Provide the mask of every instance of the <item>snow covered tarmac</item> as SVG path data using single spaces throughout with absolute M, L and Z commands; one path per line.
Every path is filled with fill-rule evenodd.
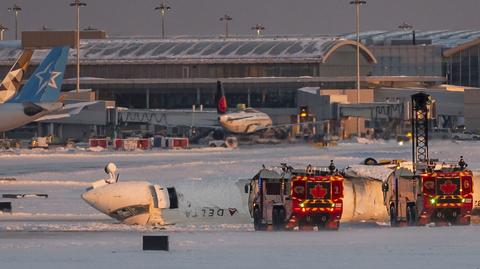
M 256 268 L 261 266 L 283 268 L 299 265 L 315 266 L 323 268 L 410 268 L 414 266 L 418 268 L 480 268 L 480 259 L 475 255 L 480 247 L 480 226 L 458 227 L 421 227 L 392 229 L 372 224 L 343 224 L 339 232 L 300 233 L 254 233 L 251 225 L 225 224 L 187 224 L 172 226 L 160 231 L 146 228 L 121 225 L 94 210 L 80 199 L 80 195 L 92 180 L 104 178 L 103 167 L 107 162 L 114 161 L 120 167 L 120 180 L 143 180 L 168 185 L 181 184 L 185 188 L 207 191 L 225 182 L 233 184 L 236 180 L 252 176 L 262 164 L 275 165 L 281 162 L 302 164 L 327 165 L 330 159 L 334 159 L 338 168 L 358 163 L 366 157 L 373 157 L 379 159 L 410 158 L 410 145 L 399 147 L 396 143 L 372 144 L 373 145 L 342 144 L 335 148 L 319 149 L 304 145 L 287 145 L 257 148 L 249 147 L 236 150 L 208 149 L 185 151 L 170 151 L 121 153 L 101 152 L 97 153 L 77 152 L 0 154 L 0 177 L 16 177 L 18 182 L 0 182 L 0 193 L 48 193 L 49 199 L 38 198 L 12 200 L 14 215 L 0 215 L 0 268 L 49 268 L 56 266 L 63 268 L 85 268 L 89 266 L 101 268 L 210 268 L 215 265 L 221 268 Z M 480 142 L 463 142 L 437 141 L 432 143 L 431 158 L 457 160 L 462 154 L 472 170 L 480 170 Z M 171 238 L 171 253 L 141 252 L 141 234 L 168 234 Z M 229 196 L 217 190 L 210 195 L 222 202 Z
M 142 251 L 141 236 L 146 233 L 134 232 L 52 232 L 42 233 L 20 232 L 11 233 L 3 232 L 0 236 L 0 268 L 169 268 L 291 268 L 295 266 L 303 268 L 436 268 L 480 268 L 478 252 L 480 244 L 480 226 L 452 227 L 377 228 L 345 227 L 337 232 L 271 232 L 231 231 L 159 232 L 154 234 L 166 234 L 170 236 L 170 253 L 160 252 Z

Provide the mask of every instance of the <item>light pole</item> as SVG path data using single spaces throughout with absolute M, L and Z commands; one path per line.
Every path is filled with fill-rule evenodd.
M 18 38 L 18 16 L 20 12 L 21 10 L 22 12 L 22 7 L 21 9 L 18 5 L 14 4 L 14 6 L 9 8 L 8 9 L 9 12 L 13 12 L 13 13 L 15 17 L 15 40 L 19 39 Z
M 3 40 L 4 40 L 4 33 L 7 29 L 8 31 L 8 28 L 1 24 L 0 25 L 0 41 Z
M 76 33 L 76 44 L 77 64 L 77 71 L 76 90 L 77 94 L 80 90 L 80 7 L 84 7 L 88 4 L 81 2 L 80 0 L 76 0 L 69 5 L 72 6 L 76 7 L 77 14 L 76 15 L 77 26 Z
M 413 26 L 408 24 L 405 22 L 402 23 L 402 24 L 398 26 L 398 28 L 404 31 L 412 30 L 412 44 L 415 45 L 416 45 L 416 32 Z
M 225 38 L 228 38 L 229 36 L 229 21 L 232 21 L 233 19 L 232 17 L 227 14 L 226 14 L 218 20 L 223 21 L 225 21 Z
M 353 0 L 355 1 L 350 1 L 350 4 L 355 5 L 356 23 L 356 43 L 357 41 L 356 48 L 356 76 L 357 98 L 357 104 L 361 103 L 360 102 L 360 39 L 359 35 L 360 29 L 360 5 L 364 5 L 368 2 L 364 0 Z M 359 126 L 360 120 L 358 116 L 357 119 L 357 135 L 359 138 L 361 134 L 360 129 L 360 124 Z
M 261 36 L 261 32 L 266 29 L 263 25 L 259 24 L 254 25 L 256 26 L 251 27 L 251 30 L 255 30 L 258 38 L 259 37 Z
M 164 3 L 161 3 L 160 6 L 156 7 L 155 6 L 155 10 L 159 10 L 161 15 L 161 21 L 162 39 L 166 38 L 165 37 L 165 20 L 166 12 L 172 9 L 171 8 L 171 7 Z

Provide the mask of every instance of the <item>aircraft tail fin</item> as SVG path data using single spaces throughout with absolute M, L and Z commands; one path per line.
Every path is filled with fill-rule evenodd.
M 224 92 L 223 85 L 221 81 L 217 81 L 217 93 L 216 91 L 215 101 L 217 105 L 217 113 L 220 114 L 225 114 L 227 111 L 227 103 L 226 98 Z
M 65 46 L 54 47 L 35 71 L 20 91 L 10 102 L 18 103 L 21 102 L 54 102 L 58 99 L 60 92 L 67 61 L 69 48 Z
M 22 80 L 26 71 L 27 71 L 31 58 L 33 54 L 33 50 L 26 49 L 22 51 L 21 55 L 18 57 L 15 63 L 7 74 L 2 81 L 0 85 L 0 103 L 3 103 L 12 98 L 18 91 L 21 85 Z

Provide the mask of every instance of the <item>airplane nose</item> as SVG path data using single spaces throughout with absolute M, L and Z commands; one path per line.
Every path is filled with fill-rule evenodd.
M 92 191 L 88 191 L 82 194 L 81 193 L 81 198 L 89 204 L 94 207 L 96 206 L 94 206 L 96 203 L 96 195 L 93 194 Z

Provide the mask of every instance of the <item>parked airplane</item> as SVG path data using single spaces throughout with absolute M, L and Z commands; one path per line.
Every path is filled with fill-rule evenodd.
M 0 85 L 0 103 L 4 103 L 13 97 L 17 93 L 20 88 L 23 77 L 29 66 L 31 58 L 33 54 L 33 50 L 27 50 L 23 50 L 17 59 L 15 63 L 10 70 L 6 75 L 2 81 Z
M 0 105 L 0 132 L 11 130 L 37 120 L 51 113 L 62 111 L 64 107 L 63 103 L 58 100 L 66 66 L 69 48 L 67 47 L 54 47 L 44 60 L 38 67 L 27 82 L 19 92 L 19 93 L 5 103 Z M 84 106 L 89 104 L 78 104 L 77 107 L 68 107 L 76 111 L 80 107 Z
M 217 91 L 216 95 L 217 111 L 219 115 L 218 119 L 220 124 L 223 128 L 229 132 L 236 134 L 250 134 L 263 130 L 270 128 L 272 125 L 272 120 L 268 114 L 259 111 L 252 108 L 248 108 L 234 112 L 227 112 L 227 103 L 224 92 L 223 86 L 221 81 L 217 81 Z

